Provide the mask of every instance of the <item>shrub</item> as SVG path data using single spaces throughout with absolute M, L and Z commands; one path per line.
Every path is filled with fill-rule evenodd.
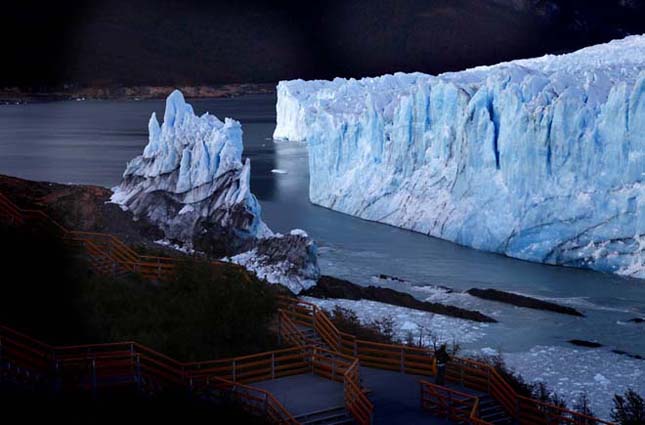
M 394 334 L 393 329 L 394 323 L 391 317 L 384 318 L 367 323 L 362 323 L 354 311 L 336 305 L 332 311 L 327 313 L 333 323 L 340 331 L 355 335 L 359 339 L 367 340 L 384 343 L 392 343 Z
M 487 364 L 495 369 L 502 378 L 508 383 L 509 383 L 516 393 L 522 396 L 531 398 L 535 396 L 537 384 L 526 383 L 523 377 L 509 368 L 500 354 L 493 356 L 480 356 L 473 359 L 479 362 Z M 542 387 L 545 392 L 547 387 Z
M 615 395 L 613 401 L 614 406 L 611 413 L 612 419 L 622 425 L 640 425 L 645 424 L 645 402 L 641 396 L 631 389 L 628 389 L 624 395 Z
M 250 276 L 238 266 L 223 265 L 215 269 L 210 264 L 194 259 L 183 262 L 173 280 L 157 284 L 146 281 L 135 275 L 122 278 L 101 277 L 92 275 L 75 250 L 64 244 L 55 236 L 13 228 L 1 228 L 3 247 L 11 246 L 3 254 L 6 279 L 1 282 L 3 294 L 0 298 L 0 323 L 4 323 L 52 344 L 75 344 L 129 340 L 135 340 L 181 360 L 200 360 L 246 354 L 271 349 L 276 346 L 277 339 L 269 329 L 277 308 L 273 288 Z
M 595 416 L 590 406 L 590 402 L 586 393 L 582 393 L 580 397 L 576 400 L 573 406 L 573 410 L 576 412 L 589 417 L 593 417 Z M 577 421 L 581 425 L 596 425 L 597 421 L 590 419 L 581 419 Z

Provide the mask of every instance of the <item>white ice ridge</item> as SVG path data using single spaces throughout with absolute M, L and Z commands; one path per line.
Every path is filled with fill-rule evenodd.
M 227 117 L 223 123 L 216 117 L 207 113 L 197 116 L 180 91 L 176 90 L 167 97 L 163 124 L 159 124 L 154 112 L 149 121 L 149 141 L 142 154 L 129 162 L 124 173 L 122 183 L 114 189 L 112 201 L 123 205 L 138 215 L 146 213 L 151 220 L 162 225 L 171 238 L 182 240 L 190 245 L 195 235 L 197 224 L 205 220 L 216 221 L 218 226 L 234 231 L 238 237 L 254 238 L 270 235 L 270 231 L 260 218 L 260 205 L 250 190 L 250 163 L 248 159 L 242 164 L 243 142 L 241 124 Z M 174 208 L 167 208 L 170 201 Z
M 112 201 L 133 213 L 136 218 L 143 217 L 163 230 L 165 237 L 163 243 L 190 251 L 194 249 L 215 256 L 232 256 L 254 267 L 254 271 L 271 283 L 281 283 L 296 293 L 305 288 L 314 285 L 319 276 L 315 244 L 304 231 L 295 231 L 287 237 L 273 234 L 262 220 L 260 204 L 250 189 L 250 160 L 242 161 L 243 145 L 241 124 L 227 117 L 223 122 L 216 117 L 207 113 L 197 116 L 180 91 L 176 90 L 167 97 L 163 124 L 160 125 L 154 112 L 149 121 L 149 141 L 142 154 L 128 163 L 121 184 L 113 189 Z M 271 270 L 263 275 L 259 271 Z
M 473 247 L 531 261 L 591 268 L 645 279 L 645 36 L 635 36 L 584 49 L 570 54 L 515 61 L 436 76 L 401 73 L 374 78 L 325 81 L 282 81 L 278 86 L 276 139 L 305 141 L 309 144 L 310 198 L 313 203 L 353 215 L 398 226 Z

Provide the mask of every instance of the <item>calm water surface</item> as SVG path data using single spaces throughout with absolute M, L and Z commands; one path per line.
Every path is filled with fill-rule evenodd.
M 408 283 L 391 284 L 422 298 L 429 295 L 420 288 L 426 285 L 438 284 L 464 290 L 473 287 L 491 287 L 549 298 L 577 307 L 588 316 L 581 319 L 479 301 L 460 295 L 450 297 L 451 301 L 494 315 L 502 323 L 488 327 L 485 338 L 473 344 L 472 348 L 487 346 L 512 351 L 526 350 L 536 345 L 566 345 L 567 340 L 573 338 L 597 340 L 609 347 L 645 355 L 645 326 L 625 324 L 626 319 L 645 315 L 645 282 L 600 273 L 534 264 L 485 253 L 389 226 L 365 221 L 312 205 L 308 201 L 308 173 L 306 145 L 291 143 L 274 143 L 271 139 L 275 121 L 275 96 L 246 96 L 241 98 L 191 101 L 198 113 L 208 111 L 220 117 L 231 117 L 243 122 L 245 153 L 252 162 L 252 190 L 261 201 L 264 221 L 275 231 L 285 232 L 293 228 L 304 228 L 319 242 L 322 272 L 365 284 L 374 283 L 374 276 L 383 273 L 404 278 Z M 118 183 L 127 161 L 140 153 L 147 142 L 147 122 L 152 111 L 163 117 L 163 101 L 120 102 L 108 101 L 86 101 L 0 106 L 0 173 L 37 180 L 92 184 L 112 187 Z M 287 174 L 272 174 L 274 168 L 287 170 Z

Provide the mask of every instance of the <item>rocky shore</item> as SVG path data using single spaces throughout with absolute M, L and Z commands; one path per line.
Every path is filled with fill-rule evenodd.
M 301 293 L 301 295 L 319 298 L 327 298 L 357 300 L 367 300 L 376 301 L 392 305 L 410 308 L 437 314 L 479 322 L 488 323 L 495 323 L 498 321 L 493 318 L 485 315 L 478 311 L 468 310 L 450 305 L 425 301 L 421 301 L 406 293 L 400 292 L 387 288 L 372 286 L 364 287 L 342 279 L 322 275 L 318 281 L 317 285 Z
M 177 251 L 159 245 L 153 242 L 163 237 L 163 232 L 147 220 L 133 220 L 132 213 L 125 211 L 117 205 L 109 202 L 112 192 L 108 189 L 103 187 L 90 185 L 71 185 L 46 182 L 37 182 L 9 176 L 0 175 L 0 192 L 9 198 L 21 208 L 39 210 L 44 212 L 57 222 L 69 229 L 91 232 L 112 233 L 130 245 L 144 247 L 177 255 Z
M 584 317 L 584 314 L 573 308 L 542 300 L 526 296 L 498 290 L 494 289 L 483 289 L 473 288 L 466 291 L 469 294 L 476 297 L 487 300 L 500 302 L 520 307 L 529 308 L 538 310 L 549 311 L 573 316 Z

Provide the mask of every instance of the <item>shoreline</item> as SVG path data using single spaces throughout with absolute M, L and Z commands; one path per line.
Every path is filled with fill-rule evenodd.
M 167 85 L 159 86 L 151 85 L 84 87 L 71 86 L 60 88 L 51 88 L 39 90 L 33 89 L 25 89 L 17 87 L 8 87 L 0 88 L 0 104 L 18 104 L 61 101 L 106 100 L 140 100 L 165 99 L 174 89 L 180 89 L 188 98 L 197 99 L 207 99 L 226 98 L 257 94 L 275 94 L 276 83 L 232 83 L 228 84 L 196 85 Z

